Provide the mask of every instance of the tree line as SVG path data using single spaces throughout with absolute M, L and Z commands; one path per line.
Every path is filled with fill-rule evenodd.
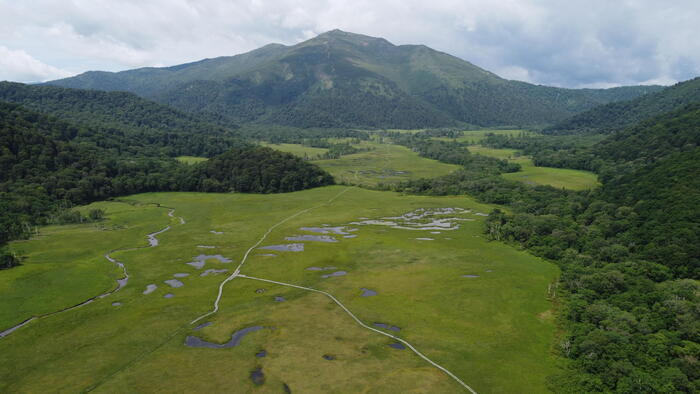
M 144 192 L 177 191 L 275 193 L 294 191 L 333 183 L 333 178 L 320 168 L 293 155 L 246 143 L 194 165 L 187 165 L 165 155 L 150 156 L 152 145 L 144 145 L 142 150 L 132 152 L 127 146 L 134 141 L 126 141 L 123 149 L 106 149 L 93 141 L 93 137 L 99 137 L 102 132 L 83 126 L 78 126 L 25 109 L 16 104 L 0 102 L 0 245 L 3 267 L 16 265 L 16 257 L 3 247 L 8 241 L 30 235 L 34 225 L 47 223 L 48 218 L 69 207 L 118 196 Z

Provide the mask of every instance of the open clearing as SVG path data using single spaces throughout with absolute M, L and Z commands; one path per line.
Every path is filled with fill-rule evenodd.
M 131 278 L 123 290 L 78 309 L 37 320 L 0 339 L 0 392 L 83 391 L 110 392 L 139 391 L 189 391 L 282 392 L 286 384 L 293 392 L 461 392 L 455 381 L 391 339 L 362 328 L 325 295 L 244 278 L 235 278 L 224 286 L 219 311 L 198 323 L 212 323 L 198 329 L 188 323 L 211 309 L 219 285 L 270 226 L 306 208 L 317 207 L 276 226 L 261 246 L 303 244 L 303 251 L 253 250 L 241 271 L 245 275 L 319 289 L 333 294 L 365 323 L 407 340 L 423 353 L 455 374 L 479 392 L 546 392 L 545 377 L 556 371 L 556 361 L 549 351 L 555 329 L 546 292 L 559 273 L 555 266 L 498 242 L 487 242 L 481 234 L 486 206 L 465 197 L 421 197 L 351 188 L 330 204 L 321 205 L 347 188 L 335 186 L 294 193 L 273 195 L 166 193 L 134 195 L 117 202 L 101 202 L 84 208 L 105 208 L 108 218 L 104 223 L 42 228 L 38 239 L 13 243 L 27 258 L 24 265 L 0 274 L 0 330 L 36 315 L 65 307 L 113 288 L 121 273 L 102 256 L 111 249 L 149 245 L 145 235 L 171 225 L 171 230 L 158 235 L 158 247 L 112 253 L 125 264 Z M 213 344 L 236 344 L 226 348 L 189 347 L 184 344 L 189 335 Z M 304 241 L 292 240 L 305 234 L 332 237 Z M 205 261 L 201 268 L 186 263 Z M 157 286 L 148 294 L 143 293 L 151 285 Z
M 186 156 L 180 156 L 176 158 L 176 159 L 181 162 L 188 164 L 194 164 L 208 160 L 208 159 L 204 157 Z
M 338 159 L 314 161 L 315 163 L 333 175 L 337 181 L 349 184 L 367 186 L 375 186 L 379 184 L 387 184 L 412 179 L 437 177 L 448 174 L 460 168 L 456 165 L 447 164 L 418 156 L 418 154 L 403 146 L 364 141 L 358 146 L 370 150 L 354 154 L 342 156 Z
M 521 172 L 501 174 L 505 178 L 533 184 L 550 185 L 559 188 L 564 188 L 574 190 L 580 190 L 591 189 L 599 186 L 596 174 L 586 171 L 547 167 L 536 167 L 528 156 L 517 156 L 517 150 L 511 149 L 499 149 L 489 148 L 477 145 L 468 146 L 469 151 L 473 153 L 504 159 L 517 163 L 521 165 Z

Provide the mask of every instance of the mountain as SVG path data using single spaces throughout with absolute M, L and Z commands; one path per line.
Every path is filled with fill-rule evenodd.
M 104 72 L 88 72 L 74 77 L 53 81 L 48 84 L 66 87 L 114 91 L 122 89 L 183 110 L 219 114 L 234 122 L 253 122 L 304 127 L 368 127 L 411 128 L 431 126 L 448 126 L 466 123 L 485 126 L 500 125 L 535 125 L 550 124 L 601 104 L 630 99 L 662 89 L 657 86 L 644 86 L 603 89 L 563 89 L 507 80 L 458 58 L 421 45 L 394 45 L 384 39 L 334 30 L 293 46 L 272 44 L 241 55 L 211 59 L 166 68 L 144 68 L 114 73 Z
M 140 151 L 145 147 L 156 149 L 170 156 L 187 155 L 209 156 L 222 153 L 235 145 L 239 145 L 236 131 L 216 124 L 216 120 L 205 116 L 185 112 L 144 99 L 132 93 L 73 89 L 54 86 L 42 86 L 5 82 L 0 82 L 0 100 L 20 104 L 24 108 L 48 115 L 81 126 L 93 135 L 93 141 L 104 148 L 129 149 Z
M 700 77 L 679 83 L 661 91 L 641 96 L 631 100 L 611 103 L 594 108 L 563 121 L 547 129 L 548 133 L 595 132 L 611 133 L 634 125 L 641 120 L 667 112 L 679 109 L 691 103 L 700 102 Z

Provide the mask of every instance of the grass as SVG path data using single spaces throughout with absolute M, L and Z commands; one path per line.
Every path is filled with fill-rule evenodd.
M 265 146 L 281 151 L 290 153 L 300 157 L 305 158 L 311 160 L 318 159 L 322 155 L 328 151 L 328 149 L 305 146 L 298 144 L 290 144 L 286 143 L 282 144 L 272 144 L 264 142 L 261 142 L 261 145 Z
M 547 313 L 552 307 L 546 297 L 548 285 L 558 277 L 556 266 L 500 243 L 486 241 L 481 234 L 484 218 L 474 214 L 492 209 L 465 197 L 423 197 L 351 188 L 331 204 L 319 206 L 346 188 L 336 186 L 280 195 L 161 193 L 135 195 L 126 199 L 136 205 L 114 202 L 98 203 L 109 215 L 102 229 L 87 225 L 42 228 L 40 238 L 10 244 L 28 256 L 24 266 L 0 273 L 0 295 L 5 303 L 0 328 L 48 309 L 41 301 L 23 304 L 16 285 L 20 270 L 48 267 L 57 275 L 83 263 L 87 282 L 56 283 L 47 288 L 41 278 L 26 275 L 36 294 L 22 293 L 28 299 L 49 291 L 59 297 L 52 308 L 81 297 L 87 298 L 112 287 L 117 274 L 101 256 L 107 251 L 125 245 L 145 245 L 144 234 L 171 224 L 173 229 L 160 235 L 159 247 L 114 253 L 127 266 L 131 277 L 127 286 L 118 293 L 74 311 L 35 321 L 0 341 L 0 392 L 82 391 L 90 389 L 99 392 L 208 391 L 234 390 L 239 391 L 281 392 L 285 383 L 295 392 L 457 392 L 461 389 L 448 377 L 407 350 L 388 348 L 391 340 L 359 327 L 331 301 L 317 294 L 241 278 L 233 279 L 224 289 L 220 312 L 209 319 L 213 325 L 194 332 L 188 322 L 210 309 L 222 276 L 205 276 L 185 263 L 200 253 L 222 254 L 235 260 L 232 265 L 209 260 L 205 268 L 233 268 L 269 226 L 307 207 L 317 207 L 278 226 L 263 244 L 280 244 L 304 226 L 342 225 L 362 217 L 377 218 L 402 214 L 418 208 L 459 207 L 471 209 L 458 230 L 436 234 L 374 226 L 359 226 L 358 237 L 334 243 L 307 242 L 305 252 L 280 252 L 272 258 L 255 251 L 242 269 L 245 274 L 322 289 L 333 293 L 365 322 L 386 322 L 403 328 L 399 335 L 481 392 L 546 392 L 545 377 L 557 371 L 557 360 L 549 353 L 555 325 Z M 269 327 L 246 336 L 240 346 L 228 349 L 196 349 L 183 346 L 186 335 L 198 335 L 209 341 L 225 342 L 235 330 L 252 325 Z M 348 272 L 346 276 L 324 279 L 306 267 L 331 265 Z M 184 287 L 173 289 L 162 283 L 176 272 L 190 273 Z M 255 388 L 248 377 L 251 370 L 261 366 L 266 376 L 265 385 Z M 151 203 L 173 208 L 188 221 L 184 226 Z M 360 297 L 360 286 L 378 291 L 377 297 Z M 155 292 L 146 296 L 141 293 L 150 282 L 159 285 Z M 263 348 L 269 353 L 264 359 L 253 355 Z M 327 353 L 336 357 L 332 362 L 321 358 Z M 273 302 L 277 295 L 287 298 L 286 302 Z M 462 278 L 463 274 L 478 274 L 480 278 Z M 196 245 L 213 245 L 214 249 L 200 249 Z M 428 235 L 434 241 L 416 241 Z M 176 297 L 162 298 L 168 291 Z
M 457 170 L 459 166 L 439 162 L 435 160 L 420 157 L 418 154 L 405 147 L 371 141 L 363 141 L 360 147 L 370 149 L 366 151 L 344 156 L 338 159 L 316 161 L 316 163 L 335 177 L 336 181 L 348 184 L 367 186 L 375 186 L 379 184 L 395 183 L 403 180 L 441 176 Z
M 596 174 L 586 171 L 547 167 L 537 167 L 528 156 L 517 156 L 517 150 L 511 149 L 499 149 L 489 148 L 477 145 L 467 147 L 470 152 L 507 160 L 517 163 L 521 165 L 521 171 L 514 173 L 501 174 L 505 178 L 533 184 L 550 185 L 554 187 L 575 190 L 582 190 L 591 189 L 599 186 Z
M 181 162 L 187 164 L 194 164 L 208 160 L 208 159 L 204 157 L 186 156 L 180 156 L 176 158 L 176 159 Z

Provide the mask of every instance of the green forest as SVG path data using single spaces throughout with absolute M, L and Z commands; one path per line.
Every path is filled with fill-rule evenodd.
M 74 124 L 28 110 L 16 104 L 0 102 L 0 249 L 11 239 L 22 238 L 32 234 L 35 225 L 61 222 L 66 208 L 119 196 L 150 191 L 188 191 L 272 193 L 287 192 L 331 184 L 333 180 L 331 176 L 314 165 L 289 154 L 238 141 L 236 146 L 203 162 L 193 165 L 184 164 L 164 154 L 154 155 L 163 146 L 160 140 L 145 141 L 140 138 L 149 134 L 130 134 L 126 132 L 112 139 L 111 129 Z M 18 263 L 17 257 L 2 249 L 1 267 L 10 267 Z M 210 142 L 202 141 L 203 146 L 209 146 Z M 209 149 L 222 149 L 220 145 Z M 187 145 L 183 134 L 183 146 Z M 194 136 L 196 142 L 201 136 Z M 99 215 L 90 219 L 97 220 Z

